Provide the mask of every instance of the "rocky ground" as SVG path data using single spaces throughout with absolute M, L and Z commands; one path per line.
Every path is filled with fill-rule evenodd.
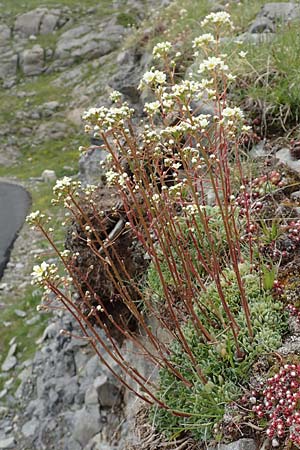
M 151 62 L 151 56 L 137 44 L 123 49 L 123 42 L 132 32 L 132 28 L 127 26 L 133 18 L 137 27 L 150 7 L 167 6 L 167 0 L 143 2 L 133 0 L 126 2 L 113 1 L 113 9 L 106 15 L 101 16 L 101 4 L 91 8 L 73 7 L 39 8 L 14 17 L 8 10 L 0 19 L 0 78 L 2 85 L 0 96 L 6 109 L 0 122 L 0 164 L 3 170 L 15 163 L 15 171 L 20 170 L 20 160 L 29 171 L 25 186 L 31 190 L 48 181 L 41 176 L 34 152 L 50 144 L 63 142 L 64 148 L 80 143 L 81 112 L 86 107 L 107 102 L 107 93 L 116 88 L 137 108 L 141 110 L 141 101 L 137 87 L 141 74 Z M 57 313 L 47 321 L 47 326 L 37 343 L 37 350 L 34 356 L 24 361 L 18 356 L 18 338 L 12 338 L 2 360 L 1 377 L 4 381 L 0 397 L 0 449 L 31 450 L 105 450 L 131 448 L 139 448 L 135 441 L 139 436 L 145 449 L 161 448 L 161 438 L 153 435 L 152 427 L 144 437 L 130 430 L 134 400 L 130 400 L 89 348 L 86 341 L 71 337 L 77 333 L 76 323 L 63 313 Z M 17 239 L 8 265 L 0 284 L 0 308 L 5 308 L 8 293 L 25 291 L 30 283 L 30 274 L 34 255 L 44 252 L 40 239 L 26 225 Z M 291 3 L 266 4 L 247 32 L 238 38 L 254 42 L 272 38 L 275 32 L 277 19 L 288 21 L 300 17 L 300 7 Z M 101 174 L 96 165 L 104 156 L 96 149 L 92 149 L 80 162 L 80 176 L 86 182 L 95 182 Z M 16 307 L 14 313 L 33 327 L 41 321 L 41 315 L 34 310 L 26 312 Z M 279 148 L 276 156 L 293 170 L 300 171 L 299 163 L 292 158 L 288 148 Z M 233 447 L 227 446 L 227 450 L 256 448 L 253 440 L 241 440 Z M 270 150 L 262 144 L 251 151 L 254 157 L 265 158 Z M 66 164 L 58 174 L 77 173 L 76 161 Z M 42 96 L 40 92 L 41 75 L 47 77 Z M 145 41 L 154 30 L 145 30 L 142 37 Z M 9 100 L 17 107 L 13 114 L 9 111 Z M 70 334 L 60 334 L 61 329 L 68 330 Z M 24 158 L 23 147 L 30 149 Z M 3 328 L 11 326 L 2 321 Z M 191 444 L 179 448 L 193 448 Z

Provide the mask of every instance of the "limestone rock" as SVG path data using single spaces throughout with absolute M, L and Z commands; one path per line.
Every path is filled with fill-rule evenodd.
M 16 366 L 17 362 L 17 358 L 14 356 L 7 356 L 7 357 L 3 363 L 1 367 L 1 370 L 4 372 L 10 371 L 11 370 Z
M 98 406 L 92 408 L 88 410 L 86 408 L 76 411 L 74 418 L 74 429 L 72 435 L 75 441 L 78 441 L 83 447 L 87 445 L 90 440 L 100 431 L 101 427 L 101 421 L 100 414 Z
M 295 191 L 297 192 L 293 192 L 291 195 L 291 199 L 296 202 L 300 202 L 300 191 Z
M 22 53 L 21 60 L 21 67 L 25 75 L 29 76 L 41 74 L 44 70 L 44 49 L 39 45 L 34 45 L 31 49 L 27 49 Z
M 243 438 L 228 444 L 221 444 L 215 447 L 208 447 L 209 450 L 256 450 L 256 444 L 254 439 Z
M 267 17 L 257 17 L 253 23 L 251 25 L 249 29 L 249 33 L 274 33 L 275 31 L 275 26 L 273 22 Z
M 17 72 L 18 59 L 18 55 L 13 52 L 14 51 L 7 50 L 9 51 L 0 54 L 0 80 L 7 80 L 7 78 L 15 77 Z
M 38 422 L 37 418 L 33 417 L 30 421 L 26 422 L 22 427 L 21 431 L 24 436 L 28 438 L 29 437 L 34 436 L 39 425 L 39 420 Z
M 0 439 L 0 449 L 6 450 L 10 449 L 14 449 L 15 447 L 15 441 L 14 437 L 7 437 L 9 438 Z
M 79 160 L 79 173 L 80 177 L 84 182 L 86 184 L 97 184 L 101 183 L 102 178 L 104 175 L 104 171 L 99 164 L 105 160 L 107 156 L 107 152 L 101 149 L 96 146 L 93 146 L 86 152 L 82 154 Z
M 67 31 L 61 35 L 58 41 L 54 56 L 55 58 L 63 61 L 64 65 L 70 65 L 79 58 L 91 59 L 98 58 L 107 54 L 114 50 L 119 44 L 122 37 L 126 31 L 124 27 L 117 25 L 109 24 L 104 31 L 98 29 L 94 29 L 87 25 L 81 25 Z M 54 63 L 54 68 L 57 68 L 57 63 Z
M 291 169 L 297 172 L 298 173 L 300 173 L 300 160 L 295 160 L 291 157 L 290 150 L 289 148 L 283 148 L 276 152 L 276 158 L 279 159 L 280 162 L 286 165 Z
M 54 30 L 59 27 L 60 22 L 59 22 L 61 11 L 59 10 L 51 10 L 43 16 L 40 26 L 39 30 L 40 34 L 46 34 L 53 33 Z
M 274 3 L 267 3 L 263 6 L 259 16 L 263 16 L 268 18 L 273 21 L 283 21 L 285 22 L 290 20 L 294 20 L 300 17 L 300 5 L 292 2 L 285 3 L 283 2 L 276 2 Z
M 102 407 L 106 407 L 110 408 L 118 406 L 122 402 L 121 392 L 119 388 L 113 383 L 104 375 L 96 378 L 94 382 L 94 386 L 98 394 L 99 403 Z
M 14 29 L 15 33 L 22 37 L 29 37 L 32 35 L 38 35 L 42 19 L 48 9 L 42 8 L 38 8 L 36 9 L 20 15 L 16 19 Z
M 21 318 L 23 318 L 27 316 L 27 313 L 26 312 L 22 310 L 17 309 L 14 311 L 17 316 Z
M 6 44 L 9 39 L 10 39 L 11 35 L 11 31 L 9 27 L 5 24 L 0 24 L 0 45 Z
M 57 180 L 57 178 L 56 174 L 54 170 L 45 169 L 42 173 L 41 177 L 42 179 L 42 181 L 49 183 L 49 182 L 53 182 Z

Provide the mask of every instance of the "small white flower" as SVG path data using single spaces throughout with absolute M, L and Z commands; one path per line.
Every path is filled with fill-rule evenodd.
M 200 64 L 199 68 L 198 73 L 202 73 L 206 71 L 211 72 L 217 70 L 224 72 L 228 71 L 228 67 L 221 58 L 212 56 L 214 57 L 209 57 Z
M 153 49 L 153 50 L 152 54 L 155 59 L 158 59 L 163 57 L 167 55 L 170 51 L 172 47 L 172 45 L 170 42 L 166 41 L 167 42 L 162 42 L 157 44 Z
M 230 14 L 224 11 L 218 11 L 220 12 L 211 13 L 207 15 L 201 23 L 202 27 L 208 24 L 212 24 L 218 26 L 228 24 L 232 29 L 233 27 L 232 23 L 230 19 Z
M 146 112 L 150 115 L 152 115 L 156 113 L 159 109 L 160 107 L 160 103 L 159 101 L 155 101 L 155 102 L 146 103 L 144 107 L 145 112 Z
M 202 35 L 201 35 L 193 40 L 193 48 L 203 48 L 201 47 L 206 46 L 209 44 L 215 44 L 216 42 L 215 38 L 214 37 L 211 33 L 207 33 Z
M 160 84 L 159 85 L 166 83 L 166 74 L 158 70 L 155 70 L 151 69 L 150 71 L 146 72 L 143 76 L 140 84 L 139 87 L 140 88 L 144 85 L 142 84 L 150 85 Z
M 248 52 L 242 51 L 241 52 L 240 50 L 239 55 L 241 58 L 245 58 Z
M 119 91 L 115 90 L 112 93 L 111 91 L 110 97 L 111 101 L 116 102 L 120 101 L 122 97 L 122 95 Z

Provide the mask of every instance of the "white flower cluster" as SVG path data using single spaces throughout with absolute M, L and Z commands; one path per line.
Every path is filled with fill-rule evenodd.
M 45 214 L 43 214 L 38 210 L 35 211 L 29 214 L 26 218 L 26 222 L 32 225 L 34 225 L 40 222 L 45 218 Z
M 43 284 L 44 280 L 48 280 L 57 274 L 57 267 L 53 264 L 49 264 L 44 261 L 39 265 L 35 265 L 31 274 L 32 278 L 32 284 Z
M 222 117 L 220 123 L 225 124 L 230 126 L 233 125 L 239 125 L 237 124 L 244 120 L 244 114 L 242 110 L 238 107 L 226 107 L 221 111 Z
M 188 215 L 195 216 L 198 212 L 199 205 L 198 207 L 198 205 L 193 203 L 194 204 L 189 204 L 182 207 L 182 210 Z
M 145 127 L 145 131 L 143 137 L 143 141 L 147 144 L 160 142 L 160 135 L 158 131 L 153 129 L 154 130 Z
M 114 185 L 116 182 L 120 174 L 112 169 L 110 170 L 109 170 L 105 173 L 106 181 L 108 185 L 109 186 Z
M 122 99 L 122 95 L 119 91 L 113 90 L 115 91 L 111 92 L 110 96 L 109 96 L 111 101 L 115 103 L 121 100 Z
M 164 42 L 158 43 L 153 49 L 152 54 L 155 60 L 156 59 L 160 59 L 166 56 L 170 51 L 172 47 L 172 45 L 170 42 L 166 41 Z
M 201 86 L 200 82 L 195 81 L 191 80 L 184 80 L 179 83 L 173 86 L 172 85 L 172 90 L 170 94 L 169 94 L 171 98 L 173 97 L 177 97 L 182 98 L 182 96 L 189 94 L 190 96 L 196 93 L 202 92 L 201 91 Z
M 211 33 L 207 33 L 196 37 L 193 41 L 193 48 L 202 48 L 210 44 L 215 44 L 216 42 L 215 38 L 214 37 Z
M 134 109 L 130 108 L 125 101 L 120 107 L 114 107 L 108 108 L 103 106 L 98 108 L 92 108 L 84 112 L 82 119 L 88 121 L 94 125 L 94 131 L 98 132 L 101 131 L 109 131 L 114 127 L 120 125 L 124 125 L 125 120 L 130 119 L 134 112 Z M 89 133 L 92 129 L 88 126 L 87 130 Z
M 166 80 L 166 74 L 163 72 L 158 70 L 154 70 L 154 68 L 151 68 L 151 70 L 147 72 L 143 75 L 142 79 L 139 85 L 139 89 L 141 89 L 144 85 L 149 86 L 161 85 L 165 84 Z
M 209 72 L 209 73 L 215 71 L 221 72 L 225 72 L 229 69 L 228 67 L 220 57 L 211 56 L 213 57 L 209 57 L 202 62 L 199 67 L 198 72 L 198 73 Z
M 224 11 L 220 11 L 214 13 L 214 12 L 207 15 L 201 23 L 202 28 L 203 27 L 211 24 L 217 26 L 225 25 L 229 25 L 232 29 L 233 27 L 232 23 L 230 19 L 230 14 Z
M 200 114 L 199 116 L 195 116 L 191 118 L 187 118 L 174 126 L 167 127 L 161 131 L 161 135 L 165 137 L 168 136 L 172 136 L 175 138 L 181 137 L 180 136 L 185 133 L 191 133 L 199 131 L 204 132 L 210 123 L 211 115 L 207 114 Z
M 57 180 L 55 185 L 53 188 L 53 192 L 57 197 L 59 200 L 71 191 L 75 191 L 81 187 L 81 182 L 79 181 L 73 181 L 70 177 L 66 177 L 66 176 L 61 179 Z
M 160 103 L 159 101 L 155 101 L 153 102 L 145 103 L 144 107 L 144 111 L 148 113 L 151 116 L 158 112 L 160 108 Z

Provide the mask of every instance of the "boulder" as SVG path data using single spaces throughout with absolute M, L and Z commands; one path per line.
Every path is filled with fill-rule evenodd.
M 267 17 L 257 17 L 253 23 L 251 25 L 249 29 L 249 33 L 274 33 L 275 31 L 275 26 L 273 22 Z
M 294 160 L 291 155 L 290 150 L 289 148 L 282 148 L 276 152 L 276 158 L 282 163 L 286 165 L 292 170 L 298 173 L 299 175 L 300 171 L 300 160 Z
M 208 447 L 209 450 L 256 450 L 257 447 L 254 439 L 243 438 L 228 444 L 221 444 L 215 447 Z
M 54 170 L 45 169 L 42 173 L 41 178 L 43 179 L 41 180 L 48 183 L 50 182 L 54 182 L 58 179 L 57 178 L 56 174 Z
M 79 160 L 79 175 L 84 184 L 100 184 L 102 179 L 105 174 L 105 170 L 99 164 L 104 161 L 107 157 L 107 153 L 105 150 L 101 149 L 96 146 L 92 146 L 89 150 L 82 154 Z
M 273 3 L 267 3 L 263 6 L 259 16 L 267 17 L 272 21 L 280 21 L 285 22 L 296 19 L 300 17 L 300 5 L 292 2 L 285 3 L 283 2 L 277 2 Z
M 44 70 L 44 49 L 39 45 L 34 45 L 31 49 L 27 49 L 22 53 L 21 60 L 21 67 L 24 75 L 29 76 L 37 75 L 41 74 Z
M 59 27 L 60 11 L 58 10 L 52 10 L 45 14 L 42 18 L 39 31 L 40 34 L 46 34 L 53 33 L 54 30 Z
M 94 29 L 87 25 L 83 25 L 69 30 L 62 34 L 59 38 L 55 52 L 55 58 L 63 61 L 65 65 L 70 65 L 79 58 L 91 59 L 98 58 L 107 54 L 114 50 L 120 43 L 121 39 L 125 32 L 125 28 L 118 25 L 108 24 L 104 32 Z M 58 65 L 54 63 L 54 69 Z
M 5 24 L 0 24 L 0 46 L 7 43 L 11 36 L 11 31 L 9 27 Z
M 18 60 L 18 55 L 9 50 L 9 51 L 0 54 L 0 80 L 7 80 L 8 78 L 15 77 L 17 72 Z
M 11 370 L 16 366 L 17 362 L 17 358 L 14 356 L 10 356 L 8 355 L 3 363 L 1 367 L 1 369 L 3 372 L 7 372 Z
M 30 421 L 26 422 L 22 427 L 21 431 L 22 433 L 26 438 L 31 437 L 35 435 L 37 430 L 39 426 L 40 425 L 38 420 L 36 419 L 38 418 L 33 417 Z
M 7 437 L 9 438 L 0 439 L 0 449 L 8 450 L 9 449 L 14 449 L 16 443 L 14 437 Z
M 14 32 L 22 37 L 29 37 L 32 35 L 37 35 L 39 32 L 41 23 L 43 17 L 48 10 L 45 8 L 38 8 L 29 12 L 19 15 L 16 19 L 14 27 Z
M 101 427 L 101 419 L 99 410 L 99 406 L 88 409 L 84 408 L 75 412 L 74 417 L 74 429 L 72 435 L 73 439 L 81 444 L 82 447 L 86 446 L 91 439 L 100 431 Z
M 96 378 L 94 382 L 94 386 L 96 391 L 98 395 L 98 399 L 101 407 L 108 408 L 113 408 L 121 405 L 122 400 L 121 391 L 119 387 L 118 387 L 113 383 L 104 375 L 103 375 Z

